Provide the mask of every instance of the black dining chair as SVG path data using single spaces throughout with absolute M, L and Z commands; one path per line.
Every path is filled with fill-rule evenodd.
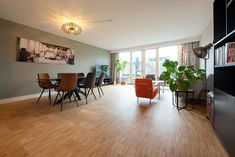
M 106 73 L 101 73 L 100 77 L 98 79 L 95 84 L 96 88 L 97 87 L 100 98 L 101 98 L 101 97 L 100 90 L 104 96 L 104 94 L 103 91 L 101 87 L 102 84 L 104 80 L 105 74 Z
M 81 77 L 79 78 L 85 77 L 85 74 L 83 73 L 77 73 L 78 78 Z
M 59 86 L 56 88 L 57 92 L 56 98 L 55 101 L 56 102 L 59 95 L 61 98 L 61 112 L 63 108 L 63 101 L 65 97 L 65 93 L 69 94 L 68 93 L 68 92 L 72 94 L 70 95 L 73 96 L 76 102 L 77 106 L 78 106 L 78 101 L 77 103 L 76 96 L 75 97 L 74 92 L 77 88 L 77 74 L 75 73 L 62 73 L 60 77 L 61 77 L 61 80 Z M 62 92 L 62 95 L 59 93 Z M 70 101 L 71 103 L 71 98 Z M 54 104 L 55 106 L 55 103 Z
M 37 75 L 38 79 L 38 83 L 41 88 L 43 89 L 37 101 L 37 103 L 38 103 L 42 95 L 46 88 L 47 89 L 49 90 L 49 95 L 48 95 L 50 102 L 51 105 L 51 89 L 55 88 L 57 86 L 53 84 L 52 83 L 51 81 L 48 73 L 38 73 Z
M 84 93 L 86 100 L 86 105 L 87 103 L 87 98 L 89 94 L 90 90 L 93 95 L 96 101 L 96 97 L 93 90 L 95 86 L 95 81 L 96 77 L 95 79 L 96 74 L 94 73 L 90 73 L 92 72 L 88 73 L 86 77 L 84 82 L 79 82 L 78 85 L 79 90 L 82 88 L 84 88 L 84 92 L 86 93 Z
M 79 84 L 84 84 L 85 80 L 85 74 L 83 73 L 77 73 L 78 79 L 78 84 L 81 83 Z

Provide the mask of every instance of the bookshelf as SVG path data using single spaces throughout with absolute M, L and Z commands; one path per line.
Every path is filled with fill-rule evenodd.
M 235 156 L 235 149 L 233 148 L 235 144 L 235 133 L 234 135 L 235 129 L 235 61 L 233 61 L 233 52 L 235 55 L 235 47 L 234 45 L 234 49 L 231 49 L 232 42 L 235 45 L 235 21 L 234 23 L 235 15 L 235 0 L 214 0 L 214 56 L 215 60 L 214 65 L 214 87 L 215 91 L 214 102 L 215 107 L 214 112 L 214 128 L 219 138 L 230 156 Z

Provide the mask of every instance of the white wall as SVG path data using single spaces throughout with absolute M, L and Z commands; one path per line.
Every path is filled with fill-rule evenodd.
M 200 45 L 200 46 L 204 46 L 210 43 L 213 43 L 213 22 L 212 19 L 206 28 L 203 32 L 201 36 Z M 209 59 L 207 61 L 207 69 L 206 67 L 207 72 L 207 76 L 211 75 L 209 74 L 214 74 L 214 55 L 213 55 L 214 50 L 212 47 L 209 53 Z M 209 89 L 213 89 L 213 79 L 211 82 L 209 79 L 208 83 L 208 87 Z M 200 59 L 200 68 L 204 69 L 204 60 L 202 59 Z

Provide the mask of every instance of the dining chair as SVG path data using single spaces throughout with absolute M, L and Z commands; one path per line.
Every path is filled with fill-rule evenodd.
M 61 79 L 61 77 L 63 73 L 57 73 L 57 78 L 60 79 Z
M 96 88 L 97 87 L 100 98 L 101 98 L 101 97 L 100 90 L 104 96 L 104 94 L 103 91 L 101 87 L 102 84 L 105 76 L 105 73 L 101 73 L 101 74 L 98 79 L 95 83 Z
M 84 82 L 78 83 L 78 87 L 80 91 L 81 88 L 84 88 L 84 93 L 86 100 L 86 105 L 87 103 L 87 98 L 89 94 L 89 92 L 90 90 L 93 95 L 96 101 L 96 97 L 94 93 L 93 89 L 95 86 L 95 78 L 96 74 L 91 72 L 89 73 L 88 73 L 86 77 Z
M 75 89 L 76 91 L 77 85 L 77 74 L 75 73 L 61 73 L 61 80 L 59 86 L 55 89 L 57 90 L 57 94 L 56 96 L 55 103 L 57 100 L 59 95 L 61 98 L 61 112 L 63 108 L 63 102 L 65 98 L 65 93 L 70 92 L 71 94 L 71 96 L 73 96 L 78 107 L 78 101 L 77 103 L 76 96 L 74 94 Z M 59 93 L 62 92 L 62 95 Z
M 46 89 L 50 90 L 49 91 L 49 95 L 48 95 L 50 102 L 51 105 L 51 89 L 55 88 L 55 87 L 54 83 L 53 85 L 51 81 L 48 73 L 39 73 L 37 74 L 39 87 L 43 88 L 42 89 L 42 91 L 37 101 L 37 103 L 38 103 L 41 97 L 45 90 Z
M 85 77 L 85 74 L 83 73 L 77 73 L 77 76 L 83 78 L 81 77 Z
M 80 83 L 80 84 L 85 82 L 85 74 L 83 73 L 77 73 L 78 79 L 78 83 Z

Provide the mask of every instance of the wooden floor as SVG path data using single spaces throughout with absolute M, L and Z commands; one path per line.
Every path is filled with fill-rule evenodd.
M 201 111 L 193 110 L 184 110 L 178 111 L 171 103 L 171 93 L 167 91 L 161 95 L 161 100 L 154 99 L 150 107 L 148 99 L 141 99 L 137 105 L 133 86 L 108 86 L 104 87 L 105 97 L 99 98 L 95 101 L 93 97 L 89 95 L 88 105 L 86 105 L 84 99 L 78 103 L 81 105 L 77 108 L 76 103 L 66 103 L 62 112 L 60 112 L 60 106 L 51 107 L 48 100 L 45 96 L 38 104 L 36 102 L 37 98 L 23 101 L 0 105 L 0 157 L 10 156 L 15 157 L 27 156 L 44 157 L 116 157 L 193 157 L 224 157 L 228 156 L 216 136 L 209 122 Z

